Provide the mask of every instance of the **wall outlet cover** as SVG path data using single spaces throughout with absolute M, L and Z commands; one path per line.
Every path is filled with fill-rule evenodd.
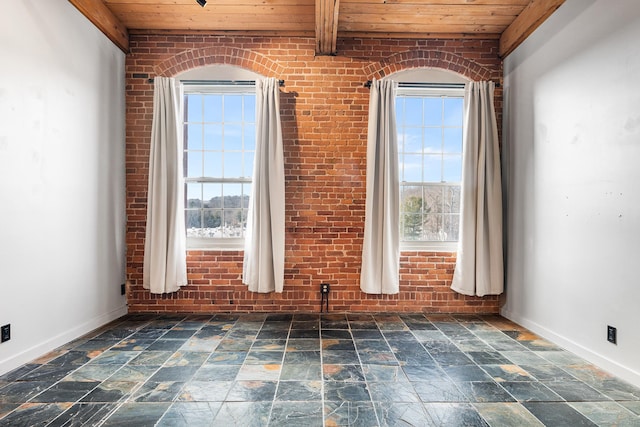
M 617 328 L 616 328 L 612 326 L 607 326 L 607 341 L 608 341 L 614 344 L 617 344 Z
M 9 340 L 10 340 L 10 324 L 8 324 L 1 327 L 0 328 L 0 342 L 5 342 Z

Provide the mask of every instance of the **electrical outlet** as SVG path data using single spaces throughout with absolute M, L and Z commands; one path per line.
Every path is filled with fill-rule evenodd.
M 125 295 L 126 291 L 126 283 L 125 285 L 124 283 L 120 285 L 120 289 L 121 295 Z
M 5 342 L 10 340 L 10 324 L 8 324 L 1 327 L 0 328 L 0 342 L 4 343 Z
M 322 283 L 320 286 L 321 295 L 322 294 L 328 294 L 330 289 L 329 284 L 327 283 Z
M 617 328 L 616 328 L 612 326 L 607 326 L 607 341 L 613 343 L 613 344 L 617 344 Z

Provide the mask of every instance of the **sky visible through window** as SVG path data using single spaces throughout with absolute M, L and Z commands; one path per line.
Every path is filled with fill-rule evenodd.
M 400 93 L 396 99 L 396 111 L 398 138 L 399 168 L 401 190 L 401 241 L 458 241 L 458 231 L 460 195 L 460 186 L 462 167 L 463 97 L 423 94 L 414 91 L 404 94 Z

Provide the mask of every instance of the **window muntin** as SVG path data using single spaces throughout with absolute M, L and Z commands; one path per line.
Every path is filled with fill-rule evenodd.
M 236 86 L 204 85 L 204 86 L 184 86 L 184 165 L 185 187 L 185 216 L 187 235 L 188 248 L 203 247 L 241 248 L 243 244 L 252 182 L 253 162 L 255 151 L 255 86 Z
M 397 126 L 400 182 L 400 239 L 403 247 L 454 249 L 459 236 L 460 196 L 462 165 L 463 107 L 464 89 L 423 88 L 399 87 L 396 98 L 396 122 Z

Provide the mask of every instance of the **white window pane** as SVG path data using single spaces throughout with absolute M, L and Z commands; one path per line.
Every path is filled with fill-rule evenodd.
M 402 168 L 403 176 L 401 177 L 402 181 L 413 182 L 420 182 L 423 180 L 422 173 L 423 166 L 422 163 L 422 155 L 412 155 L 406 154 L 402 157 L 404 157 L 403 167 Z
M 243 167 L 242 154 L 241 152 L 229 152 L 225 151 L 224 156 L 224 178 L 238 178 L 243 176 L 242 171 Z
M 224 150 L 242 150 L 242 126 L 238 125 L 233 125 L 226 124 L 224 128 Z
M 462 128 L 445 128 L 443 133 L 444 139 L 444 153 L 462 153 Z
M 442 155 L 425 155 L 424 164 L 424 182 L 441 182 L 442 178 Z
M 199 183 L 186 183 L 186 188 L 187 208 L 202 208 L 202 185 Z
M 425 240 L 436 241 L 442 241 L 444 236 L 442 230 L 442 215 L 438 214 L 427 214 L 424 219 L 423 232 L 423 237 Z
M 422 240 L 423 226 L 423 218 L 421 214 L 404 213 L 401 218 L 402 224 L 401 228 L 402 236 L 402 240 L 409 241 L 417 241 Z
M 242 205 L 243 209 L 248 209 L 250 200 L 251 190 L 252 185 L 250 184 L 243 184 L 243 200 Z
M 444 233 L 443 240 L 450 241 L 455 241 L 459 240 L 459 215 L 443 215 L 443 229 Z
M 187 177 L 198 177 L 202 176 L 202 165 L 203 159 L 202 152 L 198 151 L 190 151 L 186 153 L 187 161 L 185 169 L 185 173 Z
M 255 101 L 255 96 L 245 95 L 244 98 L 244 121 L 247 122 L 254 123 L 255 121 L 256 106 Z
M 449 186 L 447 191 L 451 200 L 452 208 L 451 212 L 460 213 L 461 211 L 460 202 L 461 204 L 461 185 L 455 186 Z
M 187 100 L 186 111 L 187 122 L 202 122 L 202 95 L 191 94 L 186 96 Z
M 435 128 L 424 128 L 424 151 L 426 154 L 433 153 L 438 153 L 442 152 L 442 128 L 439 127 Z
M 443 182 L 461 182 L 462 166 L 462 155 L 443 155 Z
M 203 140 L 202 133 L 202 126 L 199 124 L 191 124 L 187 125 L 186 136 L 187 141 L 186 148 L 190 150 L 202 149 Z
M 226 208 L 241 208 L 242 186 L 240 183 L 235 184 L 226 183 L 228 184 L 224 184 L 223 190 L 224 194 L 223 207 Z
M 424 98 L 424 124 L 427 126 L 440 126 L 442 122 L 442 102 L 441 98 L 426 97 L 428 98 Z
M 222 95 L 208 94 L 204 96 L 204 121 L 211 123 L 213 122 L 218 123 L 222 122 Z
M 244 154 L 244 166 L 243 175 L 241 176 L 248 178 L 252 178 L 254 161 L 254 153 L 250 151 L 246 151 Z
M 255 150 L 255 144 L 256 140 L 255 131 L 255 125 L 251 124 L 252 125 L 246 125 L 246 123 L 243 130 L 244 134 L 244 149 L 247 150 Z
M 222 208 L 222 184 L 218 183 L 202 183 L 203 189 L 203 196 L 204 206 L 210 208 Z
M 457 214 L 460 213 L 460 186 L 447 186 L 443 188 L 443 213 L 453 213 Z
M 423 149 L 422 144 L 422 128 L 418 127 L 407 127 L 403 129 L 402 137 L 404 143 L 400 150 L 408 153 L 422 153 Z
M 223 156 L 221 152 L 204 152 L 204 172 L 202 176 L 211 177 L 223 177 Z
M 458 126 L 462 127 L 463 123 L 463 98 L 445 98 L 444 103 L 444 126 Z
M 422 98 L 409 98 L 405 98 L 405 102 L 403 114 L 404 114 L 404 125 L 411 126 L 419 126 L 423 124 L 422 115 L 423 115 L 422 104 Z
M 442 199 L 443 195 L 442 190 L 442 186 L 436 185 L 437 186 L 432 185 L 430 186 L 424 186 L 424 199 L 425 213 L 433 214 L 442 212 Z
M 223 118 L 225 122 L 242 122 L 242 95 L 224 95 L 224 113 Z
M 204 126 L 205 132 L 204 150 L 214 150 L 218 151 L 222 150 L 222 125 L 218 124 L 208 124 Z
M 202 212 L 200 209 L 192 210 L 189 209 L 185 211 L 185 223 L 187 230 L 187 236 L 191 237 L 195 237 L 199 236 L 199 230 L 202 226 Z
M 218 230 L 220 229 L 222 221 L 222 211 L 218 210 L 209 209 L 205 209 L 203 212 L 203 228 L 209 229 L 202 237 L 217 237 L 220 233 Z

